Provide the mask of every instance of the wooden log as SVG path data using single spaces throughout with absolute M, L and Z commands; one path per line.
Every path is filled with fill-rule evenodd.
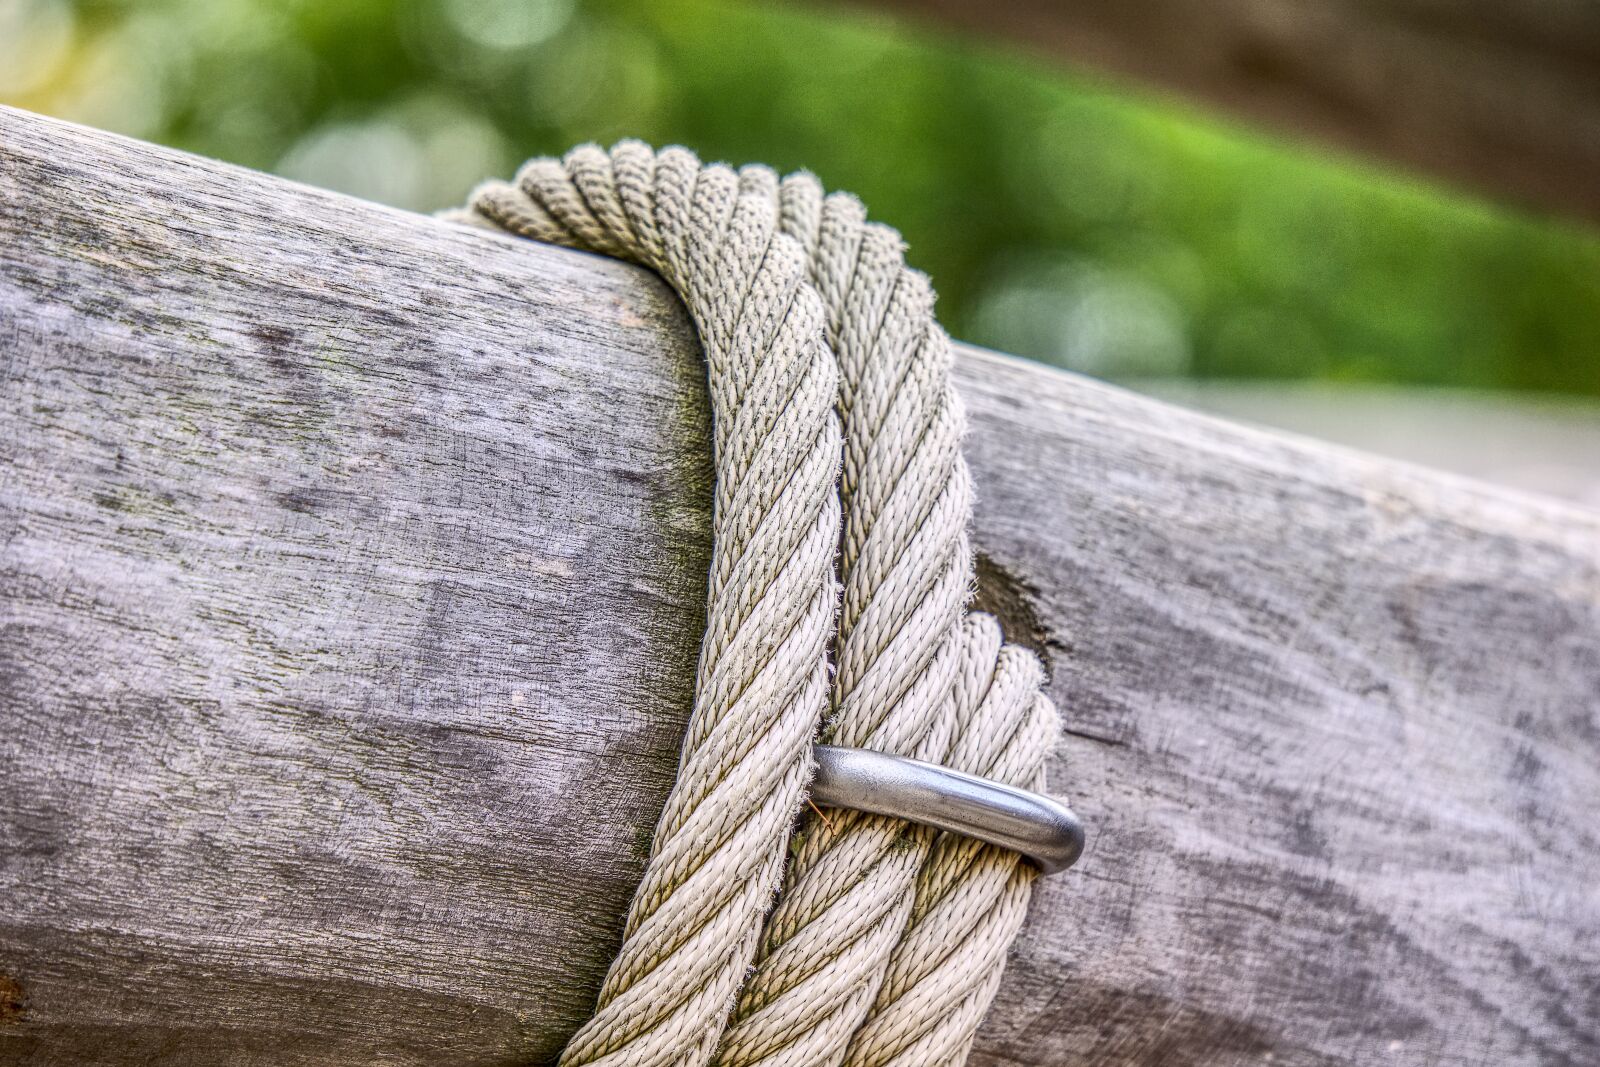
M 1050 0 L 871 0 L 871 5 L 1002 39 L 1159 89 L 1170 90 L 1282 131 L 1310 136 L 1532 208 L 1600 221 L 1600 6 L 1589 3 L 1471 0 L 1220 0 L 1124 0 L 1118 4 Z
M 0 918 L 0 1062 L 11 1064 L 548 1064 L 594 998 L 667 787 L 688 705 L 708 554 L 708 429 L 695 341 L 671 295 L 650 274 L 610 261 L 463 229 L 17 112 L 0 111 Z M 1031 364 L 964 349 L 957 373 L 972 414 L 980 602 L 1046 657 L 1068 723 L 1051 774 L 1091 827 L 1090 851 L 1076 870 L 1042 883 L 974 1064 L 1593 1064 L 1600 1055 L 1600 829 L 1600 514 L 1216 421 Z

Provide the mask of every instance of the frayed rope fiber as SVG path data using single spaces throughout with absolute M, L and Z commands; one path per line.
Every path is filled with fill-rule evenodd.
M 624 141 L 608 152 L 592 145 L 526 164 L 513 182 L 482 185 L 456 219 L 629 260 L 658 272 L 685 302 L 704 348 L 712 407 L 716 482 L 707 623 L 677 781 L 656 828 L 652 852 L 594 1014 L 565 1048 L 562 1067 L 960 1065 L 998 985 L 1007 949 L 1022 924 L 1035 870 L 1015 853 L 904 822 L 845 810 L 800 822 L 816 740 L 917 758 L 1038 791 L 1058 723 L 1033 654 L 1005 643 L 993 617 L 964 612 L 973 584 L 968 471 L 960 450 L 965 414 L 950 381 L 951 341 L 935 320 L 928 279 L 906 267 L 899 233 L 868 221 L 857 198 L 824 192 L 813 176 L 704 164 L 688 150 Z

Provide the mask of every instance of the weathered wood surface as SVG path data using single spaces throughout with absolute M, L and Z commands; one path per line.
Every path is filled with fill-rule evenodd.
M 593 998 L 666 789 L 688 702 L 708 546 L 707 426 L 692 332 L 658 281 L 624 265 L 449 226 L 16 112 L 0 112 L 0 1014 L 0 1064 L 548 1063 Z M 1595 1064 L 1600 1046 L 1600 514 L 1222 423 L 1028 364 L 968 350 L 958 370 L 971 413 L 982 600 L 1046 655 L 1068 724 L 1052 773 L 1092 829 L 1080 867 L 1044 883 L 973 1061 L 977 1064 Z
M 871 5 L 1005 39 L 1152 86 L 1172 90 L 1291 133 L 1308 134 L 1505 199 L 1600 222 L 1600 5 L 1584 0 L 1215 0 L 1123 0 L 1114 4 L 1078 0 L 869 0 Z

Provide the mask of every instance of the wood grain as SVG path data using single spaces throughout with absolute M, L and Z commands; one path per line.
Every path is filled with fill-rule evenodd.
M 654 277 L 617 263 L 454 227 L 17 112 L 0 116 L 0 1064 L 548 1064 L 593 998 L 670 778 L 689 699 L 708 551 L 708 434 L 697 350 L 679 308 Z M 1600 514 L 1209 419 L 1016 360 L 965 350 L 958 377 L 972 414 L 981 602 L 1045 655 L 1068 722 L 1052 777 L 1091 826 L 1090 852 L 1076 870 L 1044 883 L 974 1057 L 975 1064 L 1592 1064 L 1600 1060 L 1600 830 Z
M 559 255 L 6 112 L 0 136 L 0 350 L 7 354 L 1 427 L 0 690 L 0 970 L 21 986 L 24 1005 L 0 1035 L 0 1061 L 27 1063 L 539 1062 L 549 1060 L 592 1005 L 668 787 L 689 704 L 708 554 L 709 461 L 698 349 L 674 298 L 650 276 L 601 258 Z
M 1119 3 L 1048 0 L 868 0 L 872 6 L 990 36 L 1193 99 L 1288 133 L 1312 136 L 1506 200 L 1600 223 L 1600 6 L 1580 0 L 1217 0 L 1125 0 Z

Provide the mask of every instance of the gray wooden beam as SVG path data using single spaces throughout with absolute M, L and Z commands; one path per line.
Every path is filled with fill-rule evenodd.
M 1115 3 L 1056 0 L 855 0 L 1009 42 L 1150 87 L 1180 94 L 1283 132 L 1316 138 L 1527 207 L 1600 221 L 1600 6 L 1581 0 L 1220 0 L 1125 0 Z
M 701 620 L 710 485 L 702 380 L 691 329 L 657 279 L 621 264 L 443 224 L 14 111 L 0 113 L 0 1063 L 26 1064 L 549 1063 L 594 996 L 674 767 Z M 978 1064 L 1588 1064 L 1600 1057 L 1600 830 L 1600 514 L 1227 424 L 1001 356 L 964 351 L 957 373 L 971 411 L 981 601 L 1046 656 L 1067 721 L 1052 776 L 1091 826 L 1090 851 L 1075 871 L 1044 882 L 973 1060 Z

